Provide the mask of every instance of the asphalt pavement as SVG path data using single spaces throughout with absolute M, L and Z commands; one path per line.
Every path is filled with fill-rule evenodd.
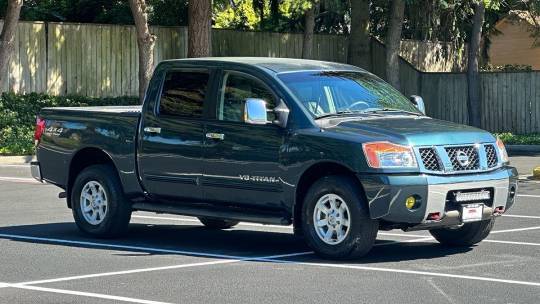
M 323 303 L 540 303 L 540 182 L 525 179 L 521 181 L 516 204 L 506 215 L 498 219 L 491 235 L 481 244 L 468 248 L 452 248 L 441 246 L 424 231 L 407 233 L 400 230 L 379 233 L 376 245 L 369 255 L 356 261 L 337 262 L 319 259 L 304 244 L 293 237 L 291 227 L 273 226 L 243 223 L 232 229 L 217 231 L 206 229 L 195 218 L 138 212 L 133 214 L 129 235 L 120 239 L 93 239 L 80 234 L 63 199 L 58 198 L 59 189 L 54 186 L 38 183 L 30 178 L 28 165 L 0 165 L 0 303 Z M 540 158 L 523 156 L 515 159 L 524 177 L 535 163 L 540 165 Z

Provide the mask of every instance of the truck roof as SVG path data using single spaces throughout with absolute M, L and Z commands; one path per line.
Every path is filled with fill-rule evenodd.
M 202 58 L 193 58 L 169 60 L 163 61 L 172 63 L 177 62 L 196 64 L 213 63 L 250 65 L 257 67 L 261 67 L 274 72 L 275 73 L 290 72 L 307 70 L 336 71 L 364 71 L 364 70 L 352 65 L 340 63 L 305 59 L 283 58 L 257 57 L 204 57 Z

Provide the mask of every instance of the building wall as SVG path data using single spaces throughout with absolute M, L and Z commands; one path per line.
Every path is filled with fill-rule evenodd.
M 540 70 L 540 47 L 533 47 L 534 39 L 530 36 L 530 32 L 528 31 L 529 23 L 523 20 L 521 21 L 514 21 L 504 20 L 498 24 L 496 28 L 501 32 L 501 34 L 492 36 L 491 39 L 492 43 L 489 49 L 489 56 L 491 65 L 500 66 L 509 64 L 530 65 L 535 70 Z

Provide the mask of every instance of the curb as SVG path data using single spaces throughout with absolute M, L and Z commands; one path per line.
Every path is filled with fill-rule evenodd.
M 506 148 L 508 152 L 512 153 L 540 153 L 540 145 L 506 145 Z
M 26 156 L 0 156 L 0 165 L 24 165 L 28 164 L 34 159 L 34 155 L 28 155 Z

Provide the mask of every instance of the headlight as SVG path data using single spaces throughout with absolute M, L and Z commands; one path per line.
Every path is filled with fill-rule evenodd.
M 499 150 L 499 153 L 501 157 L 501 159 L 503 163 L 507 163 L 509 162 L 509 158 L 504 144 L 500 138 L 497 138 L 497 139 L 496 143 Z
M 371 143 L 363 143 L 363 150 L 369 166 L 373 168 L 416 168 L 417 164 L 415 156 L 411 147 L 399 145 L 388 142 L 375 142 Z

